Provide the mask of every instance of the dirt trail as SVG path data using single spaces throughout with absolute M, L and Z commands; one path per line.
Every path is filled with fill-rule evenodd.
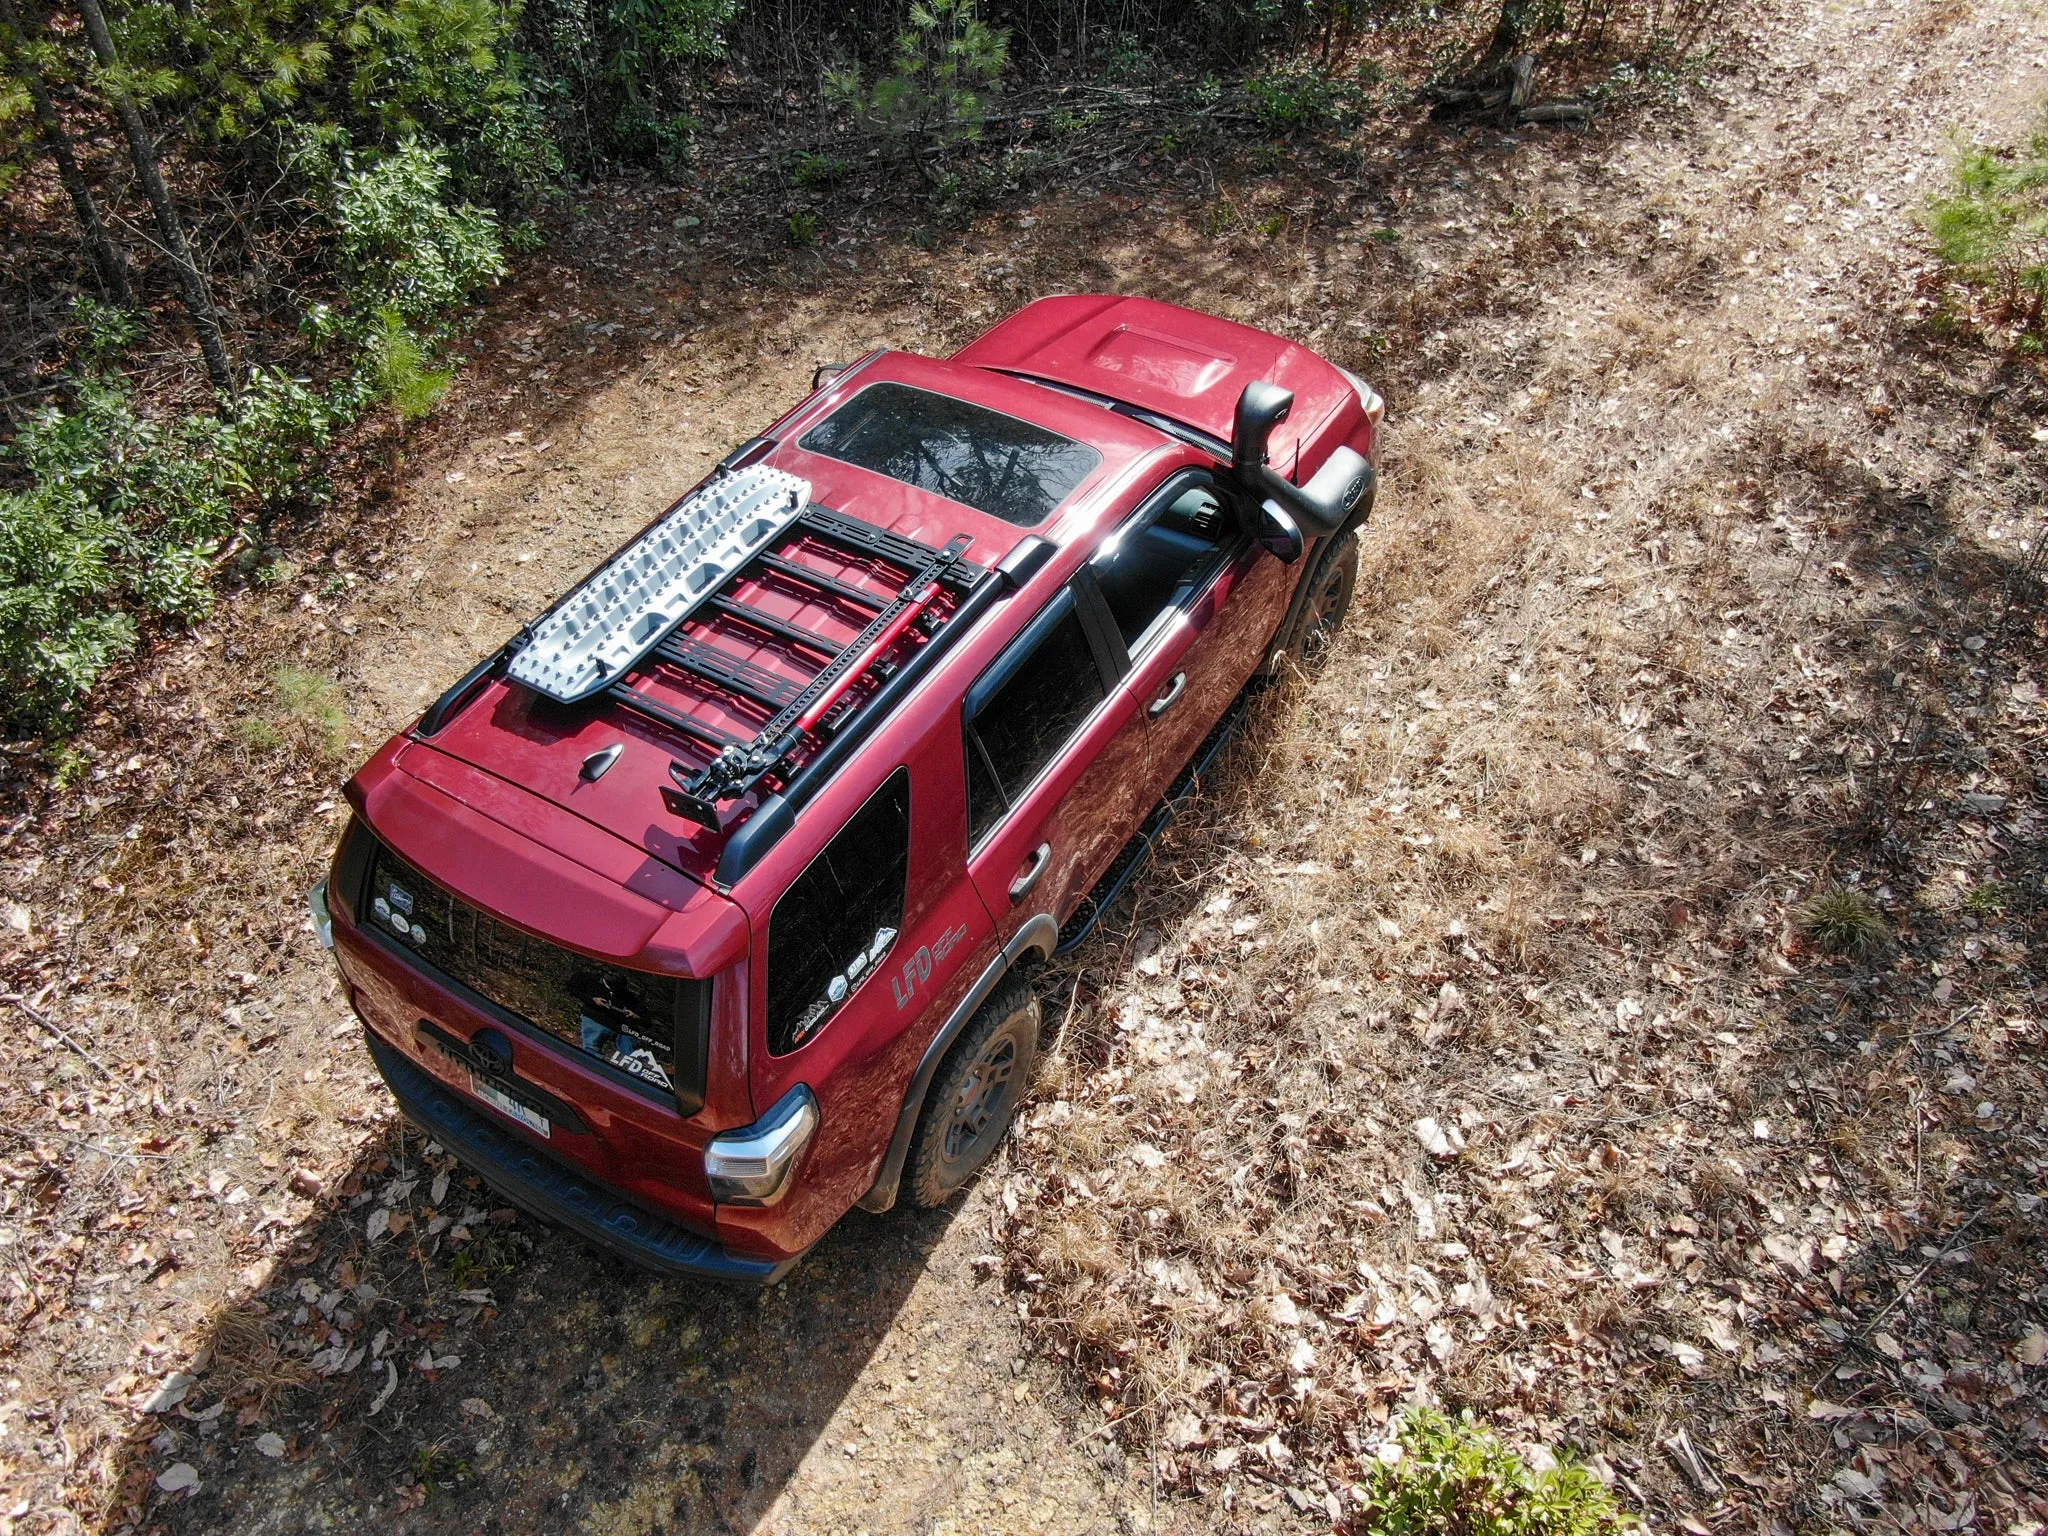
M 531 1532 L 1088 1530 L 1327 1521 L 1274 1500 L 1236 1509 L 1161 1503 L 1053 1362 L 1029 1355 L 989 1253 L 1006 1171 L 997 1169 L 955 1213 L 850 1218 L 765 1300 L 643 1280 L 490 1204 L 393 1122 L 298 906 L 338 826 L 332 777 L 805 389 L 812 366 L 883 343 L 941 352 L 1041 292 L 1120 287 L 1294 333 L 1370 373 L 1375 345 L 1392 360 L 1395 445 L 1383 539 L 1402 538 L 1400 419 L 1430 416 L 1450 475 L 1494 449 L 1498 395 L 1528 377 L 1581 392 L 1565 431 L 1648 445 L 1658 423 L 1602 391 L 1596 360 L 1611 343 L 1683 351 L 1707 411 L 1683 427 L 1716 432 L 1851 377 L 1874 348 L 1872 306 L 1891 307 L 1915 208 L 1940 174 L 1950 128 L 2011 138 L 2048 82 L 2035 19 L 2019 3 L 1815 5 L 1763 28 L 1759 55 L 1688 108 L 1612 137 L 1427 134 L 1370 146 L 1336 205 L 1266 249 L 1205 234 L 1214 205 L 1167 188 L 994 216 L 941 252 L 826 253 L 777 272 L 741 272 L 653 196 L 622 192 L 592 218 L 586 265 L 565 256 L 496 303 L 471 375 L 391 505 L 353 507 L 295 549 L 276 591 L 235 603 L 197 640 L 163 656 L 126 701 L 150 730 L 99 723 L 83 789 L 9 832 L 0 886 L 35 922 L 10 983 L 112 1065 L 102 1072 L 13 1019 L 7 1050 L 25 1125 L 60 1127 L 41 1172 L 17 1157 L 7 1230 L 19 1351 L 0 1404 L 0 1458 L 26 1504 L 0 1530 L 66 1529 L 59 1507 L 113 1511 L 105 1528 Z M 267 679 L 281 662 L 339 678 L 348 730 L 332 755 L 301 720 L 278 751 L 235 731 L 270 708 Z M 1682 324 L 1611 296 L 1616 264 L 1649 267 L 1679 237 L 1698 252 Z M 1497 245 L 1499 202 L 1528 207 L 1553 248 L 1532 273 Z M 1238 195 L 1308 204 L 1319 190 L 1280 181 Z M 1373 229 L 1399 232 L 1400 261 L 1380 257 Z

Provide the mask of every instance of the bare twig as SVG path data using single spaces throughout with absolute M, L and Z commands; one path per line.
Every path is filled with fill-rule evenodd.
M 28 1131 L 0 1123 L 0 1132 L 32 1145 L 46 1139 L 59 1140 L 99 1154 L 110 1159 L 150 1160 L 170 1160 L 170 1154 L 141 1152 L 130 1150 L 109 1149 L 87 1139 L 61 1131 L 51 1130 Z
M 43 1015 L 18 994 L 5 994 L 0 1000 L 11 1003 L 35 1024 L 49 1033 L 110 1080 L 117 1083 L 121 1081 L 115 1072 L 101 1061 L 64 1030 Z
M 1854 1337 L 1860 1339 L 1869 1336 L 1886 1317 L 1902 1304 L 1914 1288 L 1940 1263 L 1959 1246 L 1962 1238 L 1991 1207 L 1981 1207 L 1957 1228 L 1943 1248 L 1908 1280 L 1888 1303 L 1875 1314 Z

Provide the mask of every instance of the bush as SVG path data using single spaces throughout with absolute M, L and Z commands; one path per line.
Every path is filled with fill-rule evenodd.
M 135 645 L 141 618 L 191 622 L 211 611 L 214 556 L 242 520 L 294 499 L 319 500 L 326 492 L 312 456 L 375 399 L 386 399 L 406 422 L 428 413 L 449 388 L 453 370 L 434 367 L 435 350 L 461 305 L 508 270 L 496 216 L 446 197 L 451 175 L 446 151 L 412 140 L 358 169 L 346 133 L 332 127 L 299 133 L 288 160 L 303 179 L 325 189 L 348 290 L 339 306 L 315 305 L 304 326 L 316 344 L 357 353 L 350 370 L 322 392 L 273 370 L 254 370 L 229 419 L 201 411 L 158 421 L 140 413 L 112 363 L 141 333 L 135 315 L 85 299 L 73 308 L 78 327 L 76 405 L 43 410 L 0 453 L 0 464 L 28 487 L 0 496 L 0 713 L 17 722 L 56 726 L 80 694 Z
M 303 464 L 357 408 L 347 385 L 322 395 L 276 373 L 254 374 L 232 422 L 202 412 L 159 423 L 139 415 L 125 385 L 92 376 L 78 382 L 76 408 L 41 411 L 0 455 L 26 474 L 29 489 L 0 496 L 0 681 L 7 716 L 23 723 L 54 724 L 80 693 L 135 645 L 138 615 L 190 622 L 211 611 L 211 562 L 245 508 L 320 493 Z
M 1943 262 L 1982 321 L 2011 327 L 2017 341 L 2031 350 L 2039 349 L 2044 337 L 2044 309 L 2048 309 L 2048 116 L 2023 145 L 2013 149 L 1972 146 L 1958 155 L 1952 191 L 1930 203 L 1927 220 Z
M 379 311 L 367 344 L 367 369 L 379 395 L 391 404 L 402 422 L 410 423 L 425 416 L 440 402 L 453 381 L 453 370 L 432 368 L 428 349 L 404 322 L 397 308 L 387 307 Z
M 1255 119 L 1266 133 L 1288 137 L 1319 132 L 1339 125 L 1354 111 L 1357 92 L 1351 82 L 1332 78 L 1306 65 L 1294 64 L 1263 71 L 1250 77 L 1245 85 Z
M 1455 1420 L 1436 1410 L 1410 1409 L 1397 1424 L 1390 1452 L 1375 1463 L 1367 1488 L 1369 1503 L 1360 1528 L 1387 1536 L 1439 1536 L 1450 1531 L 1466 1536 L 1611 1536 L 1640 1530 L 1640 1524 L 1617 1507 L 1608 1489 L 1585 1468 L 1566 1462 L 1538 1472 L 1489 1432 L 1476 1426 L 1468 1413 Z
M 913 0 L 906 26 L 897 34 L 890 72 L 868 85 L 856 64 L 834 72 L 827 81 L 830 94 L 859 119 L 885 129 L 928 178 L 927 158 L 978 140 L 991 95 L 1008 64 L 1008 32 L 981 21 L 976 0 Z
M 378 329 L 385 329 L 380 313 L 393 310 L 404 326 L 436 328 L 479 289 L 497 283 L 508 271 L 496 216 L 465 202 L 451 206 L 443 199 L 450 175 L 446 151 L 411 139 L 367 169 L 342 173 L 333 190 L 333 219 L 339 235 L 343 269 L 350 285 L 350 302 Z

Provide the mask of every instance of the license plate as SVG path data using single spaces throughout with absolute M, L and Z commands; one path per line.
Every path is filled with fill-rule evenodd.
M 488 1081 L 472 1073 L 470 1079 L 472 1092 L 485 1102 L 542 1137 L 551 1139 L 551 1125 L 548 1118 L 504 1092 Z

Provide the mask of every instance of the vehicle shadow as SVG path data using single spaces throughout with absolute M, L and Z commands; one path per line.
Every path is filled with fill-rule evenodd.
M 260 1290 L 224 1304 L 200 1332 L 199 1366 L 182 1402 L 144 1421 L 154 1436 L 124 1446 L 115 1515 L 108 1526 L 168 1533 L 360 1530 L 375 1522 L 395 1532 L 594 1530 L 673 1533 L 750 1531 L 776 1501 L 873 1355 L 958 1210 L 851 1213 L 783 1282 L 765 1291 L 654 1279 L 499 1201 L 453 1158 L 396 1121 L 370 1141 L 290 1244 L 266 1262 Z

